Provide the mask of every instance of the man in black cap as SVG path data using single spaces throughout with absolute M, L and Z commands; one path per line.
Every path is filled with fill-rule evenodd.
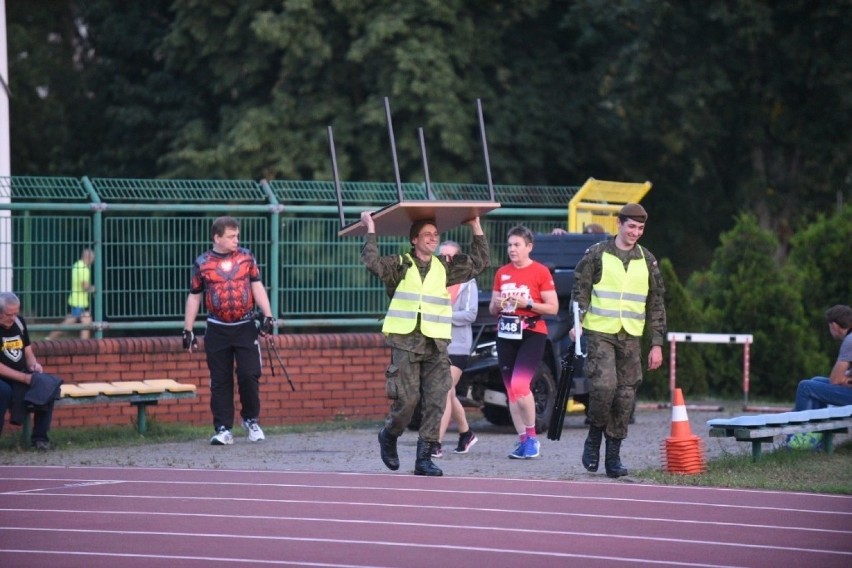
M 665 289 L 656 258 L 637 242 L 644 232 L 648 214 L 640 204 L 628 203 L 619 211 L 616 236 L 590 247 L 576 267 L 572 299 L 578 302 L 588 343 L 588 359 L 584 367 L 591 384 L 588 418 L 590 425 L 581 461 L 588 471 L 598 471 L 602 437 L 606 436 L 605 467 L 607 477 L 617 478 L 629 474 L 620 459 L 621 442 L 626 436 L 637 389 L 642 381 L 641 338 L 647 324 L 651 332 L 651 347 L 648 357 L 648 370 L 658 369 L 662 363 L 662 347 L 666 330 L 664 299 Z M 573 328 L 569 336 L 574 340 Z

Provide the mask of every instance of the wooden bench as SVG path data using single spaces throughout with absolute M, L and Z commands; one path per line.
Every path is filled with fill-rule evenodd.
M 196 397 L 196 385 L 182 383 L 169 379 L 153 380 L 131 381 L 93 382 L 62 385 L 60 398 L 55 401 L 55 406 L 126 402 L 137 407 L 137 429 L 140 434 L 147 433 L 147 407 L 158 404 L 159 400 L 192 398 Z M 28 412 L 24 421 L 21 442 L 28 443 L 31 432 L 31 418 Z
M 759 461 L 763 443 L 773 443 L 775 436 L 803 433 L 823 433 L 823 442 L 826 453 L 833 453 L 833 435 L 839 433 L 848 433 L 852 422 L 852 405 L 839 407 L 830 407 L 822 409 L 746 416 L 724 419 L 714 419 L 707 421 L 710 431 L 710 437 L 732 437 L 738 441 L 751 442 L 753 461 Z

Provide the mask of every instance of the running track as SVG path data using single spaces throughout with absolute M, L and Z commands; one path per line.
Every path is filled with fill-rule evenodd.
M 0 466 L 0 567 L 204 567 L 231 566 L 426 567 L 430 568 L 526 566 L 690 566 L 809 567 L 852 566 L 852 497 L 763 491 L 655 486 L 624 482 L 580 482 L 458 477 L 424 478 L 407 474 L 377 474 L 136 468 Z

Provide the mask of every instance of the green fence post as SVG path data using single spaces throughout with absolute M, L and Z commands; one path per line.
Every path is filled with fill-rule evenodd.
M 283 209 L 274 193 L 270 188 L 266 180 L 262 180 L 260 184 L 267 197 L 270 202 L 269 238 L 270 242 L 268 254 L 269 262 L 269 283 L 271 311 L 272 315 L 275 320 L 279 320 L 279 288 L 280 280 L 279 275 L 280 257 L 279 253 L 280 249 L 280 225 L 281 221 L 280 213 Z M 276 325 L 273 333 L 278 333 Z
M 93 212 L 92 235 L 92 245 L 95 255 L 95 261 L 93 266 L 95 291 L 92 298 L 94 306 L 92 323 L 95 327 L 94 338 L 103 338 L 103 297 L 103 273 L 105 258 L 103 252 L 103 227 L 102 212 L 105 207 L 88 177 L 84 176 L 81 181 L 91 200 L 91 207 Z

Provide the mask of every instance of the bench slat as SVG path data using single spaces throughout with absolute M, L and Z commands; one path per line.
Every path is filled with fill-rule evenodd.
M 96 396 L 100 393 L 97 389 L 85 388 L 83 386 L 76 384 L 61 384 L 61 397 L 71 397 L 75 398 L 80 397 L 92 397 Z
M 158 379 L 156 380 L 147 380 L 143 381 L 145 384 L 159 387 L 164 390 L 171 392 L 196 392 L 196 386 L 192 384 L 177 383 L 177 381 L 170 379 Z
M 852 417 L 852 405 L 845 405 L 847 406 L 835 407 L 829 407 L 825 410 L 828 410 L 831 418 L 841 418 Z
M 165 390 L 159 386 L 149 384 L 144 381 L 123 381 L 119 382 L 113 382 L 112 385 L 120 385 L 124 388 L 130 389 L 134 392 L 140 394 L 162 393 Z
M 848 406 L 790 412 L 776 413 L 737 417 L 733 418 L 708 420 L 706 424 L 710 427 L 752 427 L 775 426 L 790 424 L 802 424 L 810 422 L 852 416 L 852 405 Z
M 138 394 L 152 394 L 168 392 L 175 393 L 196 393 L 196 386 L 191 384 L 183 384 L 171 379 L 150 379 L 142 381 L 91 382 L 74 384 L 62 384 L 60 398 L 70 397 L 75 398 L 82 398 L 102 396 L 120 396 Z
M 759 427 L 767 425 L 765 415 L 757 415 L 755 416 L 743 416 L 735 418 L 721 419 L 712 419 L 707 421 L 708 426 L 713 427 Z
M 101 394 L 108 396 L 117 395 L 124 395 L 133 394 L 133 389 L 125 386 L 120 382 L 113 383 L 103 382 L 92 382 L 90 383 L 78 383 L 78 386 L 87 390 L 94 390 Z

